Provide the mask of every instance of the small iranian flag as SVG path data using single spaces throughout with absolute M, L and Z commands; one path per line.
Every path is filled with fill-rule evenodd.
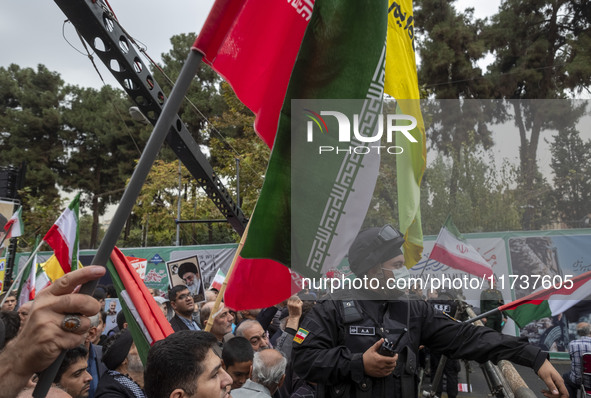
M 453 223 L 450 216 L 448 216 L 436 240 L 435 245 L 430 254 L 429 258 L 437 261 L 452 268 L 456 269 L 481 277 L 489 277 L 493 274 L 490 266 L 484 258 L 480 255 L 476 249 L 466 242 Z
M 512 318 L 519 327 L 522 328 L 534 320 L 557 315 L 564 312 L 586 298 L 591 294 L 591 271 L 579 275 L 571 279 L 563 277 L 559 279 L 562 283 L 557 288 L 553 288 L 538 291 L 527 296 L 499 307 L 499 311 L 504 311 L 508 316 Z M 550 278 L 549 281 L 554 282 L 556 278 Z M 544 277 L 542 277 L 542 283 L 544 283 Z
M 221 288 L 226 276 L 220 267 L 216 273 L 210 287 L 210 289 L 215 289 L 219 291 Z
M 78 259 L 79 233 L 79 220 L 78 216 L 79 212 L 80 194 L 78 194 L 60 216 L 53 226 L 52 226 L 43 239 L 46 242 L 51 246 L 60 265 L 65 274 L 73 270 L 77 269 Z
M 36 291 L 36 273 L 37 269 L 36 264 L 36 257 L 27 267 L 19 284 L 17 295 L 18 299 L 19 307 L 25 303 L 34 299 Z
M 5 224 L 4 229 L 6 231 L 6 235 L 5 239 L 7 240 L 14 237 L 18 237 L 22 235 L 23 231 L 22 210 L 22 205 L 12 216 L 9 221 Z

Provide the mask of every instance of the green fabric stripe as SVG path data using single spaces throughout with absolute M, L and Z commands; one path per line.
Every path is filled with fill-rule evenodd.
M 124 312 L 126 321 L 134 342 L 138 350 L 138 353 L 144 365 L 146 366 L 147 356 L 150 346 L 145 336 L 123 298 L 121 298 L 120 294 L 125 288 L 111 260 L 109 260 L 106 266 L 111 277 L 119 299 L 122 309 Z
M 344 2 L 337 0 L 317 0 L 296 61 L 280 117 L 278 131 L 267 171 L 264 185 L 249 227 L 249 232 L 241 255 L 246 258 L 269 258 L 290 266 L 291 254 L 291 106 L 291 99 L 364 99 L 385 43 L 387 23 L 387 1 L 363 0 L 352 2 Z M 313 178 L 325 173 L 325 170 L 311 169 L 306 175 Z M 325 203 L 325 198 L 308 198 L 313 203 Z M 303 180 L 297 184 L 312 184 Z
M 509 310 L 505 311 L 506 314 L 515 321 L 515 322 L 521 329 L 531 322 L 542 318 L 549 317 L 552 315 L 548 302 L 549 301 L 544 301 L 538 305 L 529 303 L 528 304 L 524 304 L 513 310 Z
M 75 216 L 76 220 L 76 236 L 72 256 L 72 260 L 71 271 L 78 269 L 79 249 L 79 231 L 80 227 L 79 218 L 80 193 L 78 193 L 74 199 L 69 206 L 69 207 L 73 212 Z

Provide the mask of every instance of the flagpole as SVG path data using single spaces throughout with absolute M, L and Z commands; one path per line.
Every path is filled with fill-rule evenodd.
M 239 256 L 244 245 L 247 236 L 251 218 L 248 223 L 242 236 L 233 259 L 230 267 L 222 285 L 217 296 L 213 307 L 206 324 L 205 329 L 206 332 L 209 332 L 212 328 L 214 319 L 217 314 L 220 305 L 223 298 L 224 293 L 231 276 L 232 275 Z
M 479 320 L 483 318 L 485 318 L 500 311 L 500 307 L 497 307 L 472 318 L 465 321 L 465 323 L 472 323 Z
M 11 287 L 18 283 L 24 272 L 26 268 L 43 245 L 44 241 L 42 241 L 39 244 L 31 254 L 27 260 L 27 261 L 24 266 L 20 269 L 19 268 L 19 272 L 17 276 L 14 280 L 11 286 Z M 3 305 L 8 296 L 8 293 L 7 293 L 0 304 L 0 308 Z M 7 288 L 7 292 L 11 291 Z
M 149 172 L 166 138 L 191 83 L 200 65 L 203 55 L 195 50 L 191 50 L 188 55 L 169 97 L 164 104 L 163 108 L 122 197 L 111 222 L 92 261 L 93 265 L 105 266 L 138 197 Z M 44 398 L 49 390 L 64 357 L 65 350 L 50 366 L 39 375 L 39 380 L 33 392 L 33 398 Z M 85 282 L 79 292 L 90 295 L 95 291 L 98 280 Z

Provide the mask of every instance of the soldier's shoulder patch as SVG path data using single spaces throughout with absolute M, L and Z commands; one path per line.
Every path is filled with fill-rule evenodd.
M 301 344 L 307 336 L 309 333 L 310 332 L 302 328 L 299 328 L 295 336 L 294 337 L 293 341 L 299 344 Z

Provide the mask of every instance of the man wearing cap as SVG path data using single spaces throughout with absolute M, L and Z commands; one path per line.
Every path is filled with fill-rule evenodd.
M 389 225 L 379 228 L 371 228 L 360 232 L 348 252 L 350 267 L 358 278 L 364 278 L 377 283 L 367 283 L 364 290 L 336 292 L 331 299 L 322 301 L 311 310 L 303 321 L 294 339 L 292 358 L 294 371 L 308 382 L 318 383 L 318 388 L 326 396 L 372 397 L 376 396 L 417 397 L 417 354 L 420 344 L 449 357 L 481 361 L 506 359 L 533 368 L 548 387 L 545 396 L 566 398 L 568 394 L 561 377 L 541 350 L 515 337 L 503 335 L 491 329 L 457 322 L 422 300 L 409 300 L 403 292 L 405 279 L 409 277 L 401 250 L 404 240 L 401 233 Z
M 178 271 L 178 275 L 185 283 L 187 287 L 192 295 L 203 294 L 201 290 L 201 281 L 199 273 L 197 267 L 194 263 L 188 262 L 184 262 L 179 266 Z
M 103 348 L 103 355 L 102 360 L 108 369 L 99 380 L 98 386 L 95 395 L 96 398 L 111 398 L 115 397 L 130 398 L 146 398 L 142 389 L 143 383 L 143 366 L 129 329 L 125 329 L 112 336 L 107 340 Z

